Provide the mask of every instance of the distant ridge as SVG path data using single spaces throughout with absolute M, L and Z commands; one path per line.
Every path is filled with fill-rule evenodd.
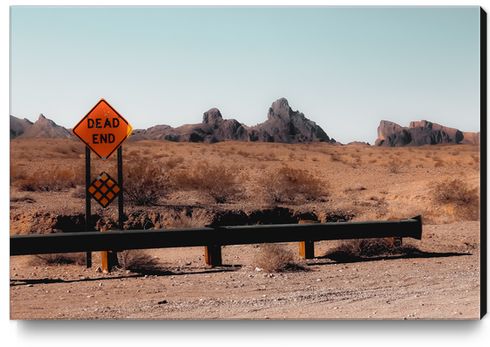
M 378 137 L 375 143 L 376 146 L 395 147 L 432 145 L 437 144 L 479 144 L 480 140 L 480 132 L 477 133 L 463 132 L 457 129 L 443 126 L 426 120 L 418 121 L 412 121 L 409 127 L 403 127 L 393 122 L 382 120 L 377 130 Z
M 251 127 L 241 123 L 234 119 L 223 119 L 219 109 L 213 108 L 204 113 L 202 122 L 197 124 L 189 124 L 174 128 L 167 125 L 158 125 L 145 130 L 139 129 L 133 131 L 127 141 L 150 140 L 165 140 L 177 142 L 193 142 L 214 143 L 228 140 L 258 142 L 298 143 L 307 142 L 329 142 L 334 144 L 335 140 L 329 138 L 323 129 L 314 122 L 306 118 L 303 113 L 292 110 L 286 98 L 281 98 L 274 102 L 269 109 L 266 121 Z
M 294 143 L 325 142 L 337 145 L 341 144 L 330 138 L 322 128 L 298 111 L 293 111 L 286 98 L 281 98 L 273 102 L 267 113 L 267 120 L 254 126 L 248 126 L 233 119 L 224 119 L 219 109 L 213 108 L 203 113 L 202 122 L 197 124 L 187 124 L 174 128 L 168 125 L 158 125 L 145 129 L 135 129 L 127 141 L 154 140 L 164 140 L 176 142 L 190 142 L 213 143 L 227 141 Z M 411 122 L 409 127 L 403 127 L 393 122 L 382 120 L 377 129 L 378 137 L 375 146 L 399 147 L 408 146 L 420 146 L 428 144 L 480 144 L 480 132 L 464 132 L 424 120 Z M 41 139 L 45 138 L 60 139 L 76 139 L 69 129 L 59 125 L 47 118 L 41 113 L 34 124 L 27 119 L 21 119 L 10 115 L 10 139 Z M 370 145 L 368 143 L 353 141 L 346 145 Z

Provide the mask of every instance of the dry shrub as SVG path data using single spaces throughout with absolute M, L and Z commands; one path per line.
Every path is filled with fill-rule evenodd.
M 464 180 L 457 178 L 455 179 L 446 179 L 440 182 L 435 183 L 432 189 L 432 195 L 435 202 L 438 206 L 444 208 L 445 211 L 453 215 L 454 218 L 458 220 L 478 220 L 479 218 L 480 202 L 479 191 L 477 187 L 471 188 Z
M 54 253 L 52 254 L 44 254 L 32 255 L 29 260 L 29 264 L 32 266 L 44 266 L 65 264 L 82 265 L 86 264 L 86 253 Z
M 167 223 L 167 228 L 197 228 L 204 227 L 210 224 L 213 220 L 213 214 L 203 209 L 196 210 L 195 210 L 190 213 L 188 211 L 184 210 L 179 213 L 172 216 L 173 217 L 169 223 Z
M 74 188 L 79 185 L 84 183 L 84 175 L 85 171 L 80 167 L 76 166 L 70 167 L 61 167 L 56 165 L 44 170 L 31 171 L 24 167 L 16 166 L 11 166 L 10 177 L 11 185 L 18 187 L 19 190 L 24 191 L 63 191 L 67 189 Z
M 292 168 L 287 166 L 284 166 L 275 172 L 267 174 L 261 178 L 259 180 L 260 189 L 264 192 L 264 197 L 268 202 L 275 203 L 285 202 L 287 200 L 293 200 L 300 195 L 304 196 L 307 200 L 314 200 L 328 195 L 328 185 L 305 170 Z
M 433 159 L 436 161 L 434 165 L 434 167 L 444 167 L 445 165 L 445 164 L 444 160 L 440 159 Z
M 356 239 L 343 241 L 340 245 L 331 250 L 327 251 L 324 256 L 335 261 L 353 261 L 361 259 L 382 256 L 414 254 L 420 252 L 417 248 L 411 245 L 406 245 L 392 246 L 387 239 L 381 238 L 377 238 L 375 239 Z
M 397 161 L 393 160 L 391 160 L 388 164 L 388 172 L 393 174 L 397 174 L 399 173 L 401 168 L 399 163 Z
M 167 160 L 164 164 L 167 168 L 172 169 L 173 169 L 184 162 L 184 158 L 175 156 L 173 156 Z
M 141 162 L 133 163 L 124 165 L 123 172 L 124 170 L 124 197 L 127 202 L 131 204 L 142 206 L 156 205 L 160 198 L 167 196 L 170 191 L 171 187 L 170 179 L 168 173 L 156 164 L 143 161 Z
M 330 155 L 330 160 L 333 162 L 338 162 L 342 161 L 340 157 L 340 155 L 335 152 L 333 153 L 329 153 Z
M 236 197 L 240 192 L 239 184 L 237 181 L 237 176 L 236 169 L 201 162 L 192 169 L 182 171 L 174 176 L 174 182 L 177 187 L 184 190 L 188 189 L 197 190 L 209 196 L 217 203 L 225 203 Z
M 266 244 L 261 245 L 254 258 L 254 266 L 270 273 L 274 272 L 295 271 L 305 271 L 306 269 L 304 265 L 300 263 L 292 252 L 277 244 L 270 244 L 266 243 Z
M 138 249 L 133 250 L 126 250 L 117 253 L 119 266 L 123 270 L 141 271 L 144 270 L 154 270 L 158 269 L 158 265 L 156 259 L 149 255 L 147 251 Z

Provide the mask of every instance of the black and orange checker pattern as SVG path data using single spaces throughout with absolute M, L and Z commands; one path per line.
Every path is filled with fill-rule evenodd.
M 118 185 L 115 180 L 110 177 L 106 172 L 102 172 L 92 183 L 89 187 L 89 192 L 96 201 L 104 208 L 108 206 L 118 195 L 121 191 L 121 189 Z

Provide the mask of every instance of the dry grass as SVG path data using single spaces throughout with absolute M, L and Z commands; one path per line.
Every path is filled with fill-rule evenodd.
M 10 180 L 12 185 L 23 191 L 63 191 L 84 183 L 84 169 L 80 166 L 62 166 L 58 165 L 50 167 L 43 171 L 31 170 L 26 166 L 13 164 L 10 168 Z
M 295 254 L 278 244 L 262 244 L 259 248 L 254 258 L 254 266 L 269 273 L 291 271 L 306 271 L 305 263 L 300 262 Z

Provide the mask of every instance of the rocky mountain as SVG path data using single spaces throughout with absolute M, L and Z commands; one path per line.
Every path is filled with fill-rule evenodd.
M 10 139 L 13 139 L 21 135 L 29 128 L 34 124 L 26 118 L 22 119 L 10 115 Z
M 143 130 L 134 130 L 127 141 L 150 140 L 165 140 L 179 142 L 196 142 L 213 143 L 228 140 L 240 141 L 293 143 L 308 142 L 336 142 L 331 140 L 321 127 L 314 122 L 306 118 L 303 113 L 292 110 L 285 98 L 281 98 L 273 103 L 269 109 L 266 121 L 251 127 L 245 125 L 234 119 L 224 119 L 217 108 L 212 108 L 203 114 L 203 122 L 196 124 L 189 124 L 174 128 L 167 125 L 159 125 Z
M 68 129 L 58 125 L 53 121 L 47 118 L 42 114 L 40 114 L 38 120 L 34 123 L 33 123 L 26 119 L 22 120 L 13 116 L 10 116 L 10 138 L 12 139 L 16 138 L 21 139 L 34 139 L 45 138 L 66 139 L 74 137 Z
M 479 144 L 479 133 L 464 133 L 457 129 L 444 126 L 424 120 L 411 122 L 409 127 L 403 127 L 393 122 L 382 120 L 377 130 L 378 137 L 374 145 L 381 146 L 391 147 L 414 146 L 418 146 L 438 144 Z

